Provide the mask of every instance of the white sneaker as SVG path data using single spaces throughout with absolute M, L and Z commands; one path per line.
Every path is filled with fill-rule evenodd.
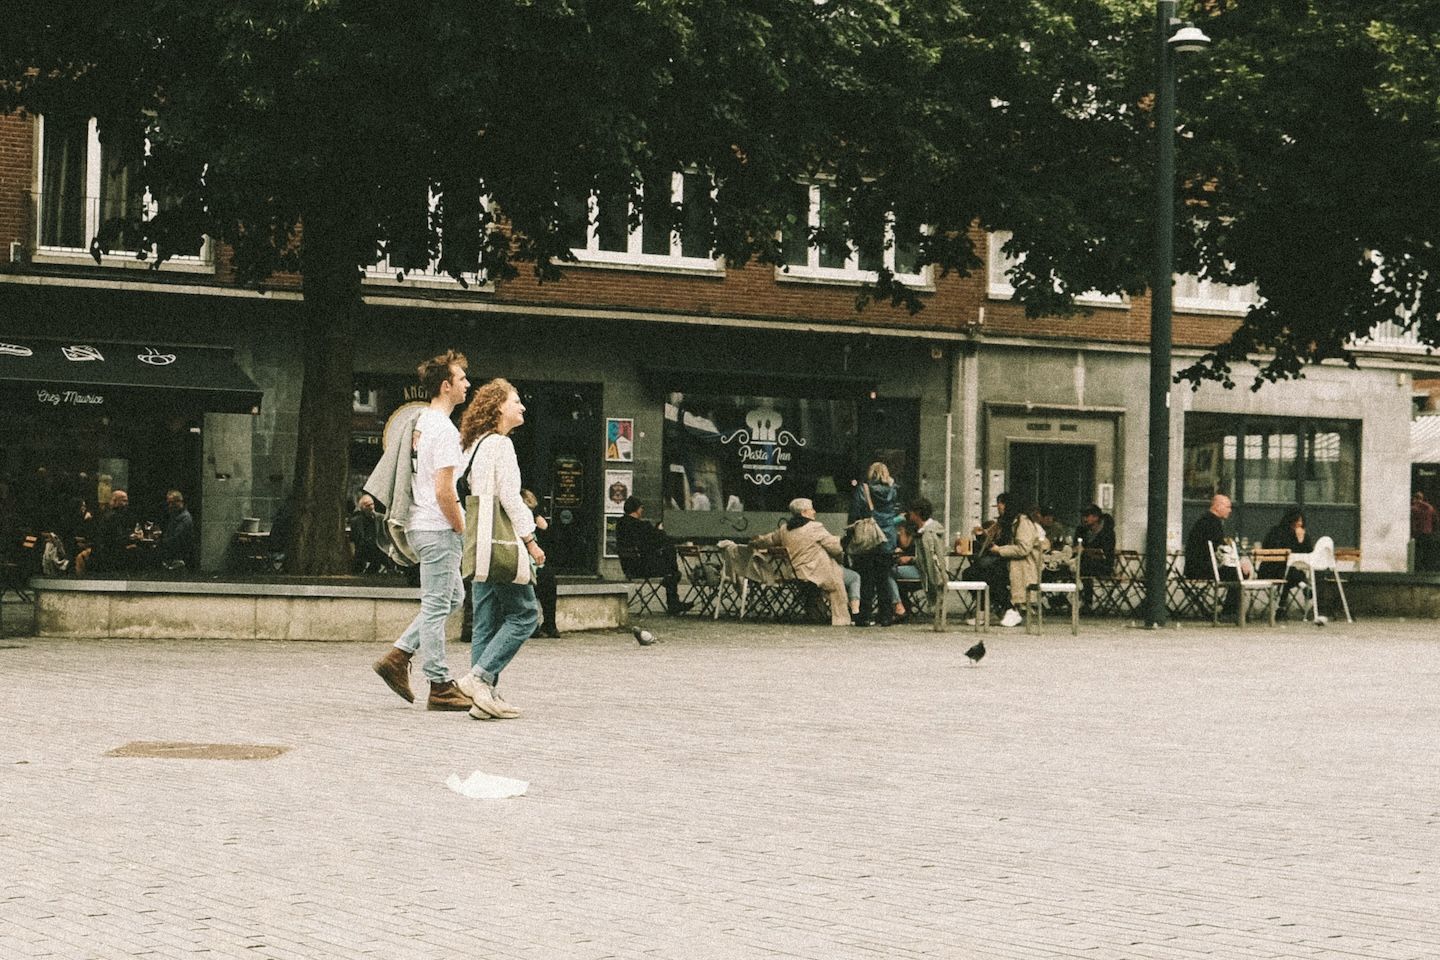
M 467 673 L 454 677 L 454 682 L 461 692 L 473 702 L 476 698 L 479 688 L 484 686 L 484 683 L 472 673 Z
M 493 719 L 511 719 L 519 716 L 519 712 L 497 697 L 490 686 L 476 678 L 476 689 L 473 697 L 474 705 L 469 712 L 472 718 L 484 720 Z
M 1015 627 L 1021 625 L 1023 618 L 1019 611 L 1013 608 L 1006 610 L 998 624 L 1003 627 Z

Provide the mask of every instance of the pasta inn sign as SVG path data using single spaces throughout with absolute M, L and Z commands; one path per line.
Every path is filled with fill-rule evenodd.
M 760 487 L 768 487 L 783 480 L 793 460 L 794 452 L 785 448 L 790 446 L 805 447 L 805 440 L 782 428 L 783 418 L 780 412 L 770 407 L 756 407 L 746 415 L 746 425 L 720 438 L 724 446 L 734 446 L 741 464 L 742 474 L 747 481 Z

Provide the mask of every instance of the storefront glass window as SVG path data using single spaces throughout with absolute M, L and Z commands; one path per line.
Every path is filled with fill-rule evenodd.
M 1185 420 L 1183 491 L 1186 527 L 1205 510 L 1213 493 L 1230 495 L 1236 510 L 1231 520 L 1236 532 L 1258 542 L 1288 506 L 1298 505 L 1306 510 L 1311 528 L 1343 545 L 1358 543 L 1359 451 L 1360 427 L 1358 421 L 1330 421 L 1192 413 Z
M 849 399 L 669 394 L 664 410 L 665 510 L 784 512 L 793 497 L 811 497 L 819 513 L 845 513 L 849 507 L 854 478 L 861 476 L 871 459 L 883 459 L 900 480 L 903 496 L 913 495 L 913 449 L 917 407 L 915 401 L 891 400 L 880 403 Z

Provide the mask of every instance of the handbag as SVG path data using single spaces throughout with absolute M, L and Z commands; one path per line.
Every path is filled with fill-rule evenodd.
M 883 549 L 888 542 L 878 523 L 873 516 L 873 501 L 870 495 L 868 484 L 863 484 L 863 490 L 872 515 L 858 519 L 847 527 L 849 534 L 849 551 L 852 556 L 861 556 L 871 554 Z
M 496 492 L 497 484 L 496 467 L 492 466 L 487 476 L 482 478 L 478 488 L 465 499 L 465 532 L 463 541 L 461 567 L 462 578 L 472 577 L 481 582 L 496 584 L 530 584 L 533 579 L 533 564 Z M 475 453 L 492 436 L 487 433 L 477 444 Z

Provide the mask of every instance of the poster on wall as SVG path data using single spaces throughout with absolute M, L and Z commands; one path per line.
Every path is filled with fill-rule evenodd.
M 634 450 L 633 419 L 625 418 L 608 418 L 606 422 L 606 461 L 611 462 L 632 462 L 634 458 Z
M 605 516 L 604 558 L 615 558 L 619 557 L 617 542 L 618 517 L 613 515 Z
M 618 516 L 623 514 L 623 503 L 631 494 L 633 490 L 633 470 L 612 470 L 606 469 L 605 474 L 605 486 L 606 494 L 604 506 L 604 513 L 608 516 Z

